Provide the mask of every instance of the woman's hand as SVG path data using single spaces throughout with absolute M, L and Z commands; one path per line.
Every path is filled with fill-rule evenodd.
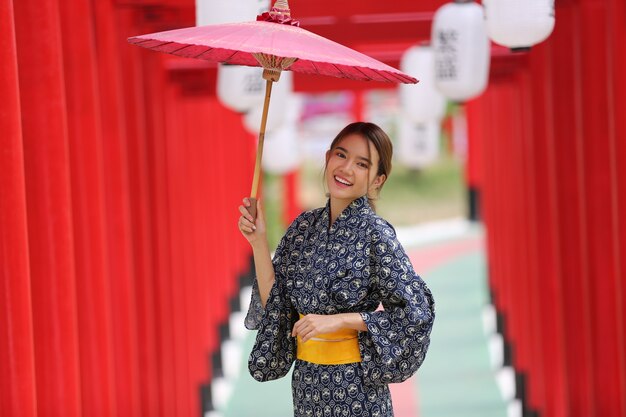
M 239 205 L 239 211 L 241 215 L 238 221 L 238 228 L 251 245 L 253 246 L 258 243 L 266 242 L 266 230 L 264 214 L 259 200 L 257 200 L 257 217 L 255 222 L 246 208 L 251 206 L 250 198 L 243 198 L 243 205 Z
M 304 343 L 308 340 L 321 334 L 329 333 L 345 329 L 351 329 L 359 331 L 368 331 L 366 324 L 359 313 L 340 313 L 332 315 L 324 315 L 308 314 L 294 324 L 292 332 L 292 337 L 300 336 Z
M 305 342 L 318 335 L 337 331 L 344 328 L 344 320 L 341 314 L 331 315 L 324 315 L 308 314 L 295 323 L 292 332 L 292 337 L 300 336 L 301 340 Z
M 243 198 L 243 205 L 239 205 L 239 211 L 241 215 L 238 221 L 238 227 L 240 231 L 252 246 L 258 243 L 267 242 L 265 219 L 260 200 L 256 200 L 257 216 L 256 221 L 254 221 L 252 215 L 248 212 L 247 208 L 251 206 L 251 202 L 249 198 Z

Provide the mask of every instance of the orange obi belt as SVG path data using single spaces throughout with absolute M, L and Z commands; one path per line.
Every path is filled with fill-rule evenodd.
M 323 365 L 338 365 L 352 363 L 361 362 L 361 358 L 358 341 L 358 331 L 351 329 L 342 329 L 342 330 L 330 333 L 320 334 L 303 343 L 298 335 L 297 340 L 297 358 L 308 362 Z M 301 313 L 300 318 L 305 317 Z

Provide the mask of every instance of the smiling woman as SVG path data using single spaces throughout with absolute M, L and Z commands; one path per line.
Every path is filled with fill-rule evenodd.
M 391 171 L 392 149 L 391 141 L 384 131 L 374 124 L 360 122 L 350 124 L 343 129 L 335 138 L 326 154 L 325 177 L 326 184 L 329 188 L 329 197 L 336 199 L 335 206 L 339 212 L 356 198 L 367 195 L 368 201 L 373 208 L 373 201 L 378 198 L 380 191 Z M 353 182 L 346 176 L 354 178 Z M 350 190 L 344 193 L 340 190 Z M 335 192 L 330 192 L 332 188 Z
M 388 384 L 403 381 L 415 373 L 425 358 L 434 317 L 434 302 L 429 289 L 415 272 L 391 225 L 375 213 L 372 206 L 391 171 L 392 146 L 388 136 L 375 124 L 359 122 L 348 125 L 337 135 L 326 154 L 325 179 L 329 197 L 327 206 L 302 213 L 290 226 L 271 260 L 267 242 L 264 213 L 257 201 L 258 216 L 254 223 L 246 208 L 251 204 L 247 198 L 240 208 L 239 228 L 253 248 L 256 274 L 251 303 L 245 326 L 259 331 L 249 359 L 250 374 L 260 382 L 284 377 L 295 362 L 292 389 L 295 416 L 394 416 Z M 376 309 L 382 303 L 384 310 Z

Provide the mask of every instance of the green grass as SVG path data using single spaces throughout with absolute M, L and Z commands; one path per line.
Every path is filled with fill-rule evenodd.
M 410 225 L 453 217 L 463 216 L 465 212 L 465 189 L 461 164 L 457 160 L 450 157 L 444 157 L 440 161 L 428 168 L 419 172 L 410 170 L 403 166 L 396 164 L 393 169 L 389 179 L 384 186 L 376 206 L 379 214 L 396 226 Z

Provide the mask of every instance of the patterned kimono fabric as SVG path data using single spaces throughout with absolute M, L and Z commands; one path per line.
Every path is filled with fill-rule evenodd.
M 373 212 L 365 195 L 350 204 L 329 228 L 330 202 L 324 207 L 302 213 L 290 226 L 278 246 L 273 261 L 275 280 L 265 308 L 261 305 L 256 279 L 246 322 L 246 328 L 259 331 L 249 359 L 249 371 L 257 381 L 269 381 L 285 376 L 295 361 L 292 384 L 295 417 L 383 417 L 394 416 L 388 384 L 404 381 L 414 374 L 424 360 L 429 344 L 434 315 L 434 302 L 430 291 L 414 270 L 391 225 Z M 361 360 L 337 365 L 323 365 L 298 359 L 296 339 L 291 336 L 291 331 L 300 314 L 332 315 L 339 313 L 360 313 L 367 327 L 368 332 L 358 332 L 358 344 Z M 376 311 L 381 302 L 385 310 Z

